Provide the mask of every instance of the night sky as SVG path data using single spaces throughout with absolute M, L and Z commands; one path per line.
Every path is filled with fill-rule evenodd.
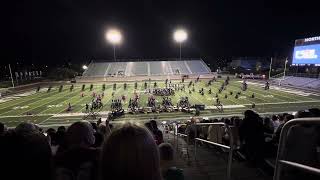
M 183 57 L 194 58 L 202 57 L 208 62 L 213 62 L 220 58 L 230 59 L 231 57 L 248 56 L 268 57 L 273 56 L 290 56 L 295 39 L 320 35 L 320 16 L 319 5 L 312 1 L 268 0 L 264 1 L 256 0 L 198 0 L 188 1 L 160 0 L 156 1 L 152 0 L 141 1 L 137 0 L 114 0 L 110 1 L 104 0 L 57 0 L 53 1 L 41 0 L 32 0 L 18 1 L 13 0 L 1 3 L 2 38 L 1 45 L 1 64 L 17 62 L 24 63 L 38 63 L 53 64 L 70 60 L 74 62 L 88 62 L 90 58 L 112 60 L 113 56 L 112 46 L 105 41 L 104 34 L 109 27 L 116 27 L 122 30 L 124 41 L 117 50 L 117 58 L 154 58 L 179 57 L 178 45 L 173 42 L 172 35 L 175 28 L 182 27 L 188 30 L 189 38 L 182 48 Z

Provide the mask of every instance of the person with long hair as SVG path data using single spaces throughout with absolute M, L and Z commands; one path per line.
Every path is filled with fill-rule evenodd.
M 134 124 L 129 123 L 124 125 L 120 128 L 112 132 L 107 138 L 103 146 L 102 150 L 100 166 L 100 172 L 101 180 L 121 180 L 119 179 L 128 180 L 161 180 L 160 166 L 159 153 L 158 148 L 151 133 L 145 128 L 141 126 Z

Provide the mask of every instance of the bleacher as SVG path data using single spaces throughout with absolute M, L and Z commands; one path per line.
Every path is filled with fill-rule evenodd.
M 285 78 L 281 77 L 278 78 L 273 80 L 276 84 L 279 84 L 280 81 L 281 85 L 290 86 L 298 87 L 300 88 L 315 89 L 319 89 L 320 87 L 320 78 L 314 78 L 304 77 L 286 76 Z
M 93 62 L 89 65 L 87 70 L 83 73 L 83 77 L 94 77 L 127 76 L 143 76 L 172 75 L 193 75 L 210 74 L 211 72 L 210 68 L 205 64 L 203 60 L 200 59 L 198 60 L 171 61 L 154 61 L 116 62 Z
M 247 164 L 247 160 L 243 161 L 237 157 L 238 152 L 242 158 L 242 155 L 236 147 L 239 136 L 234 126 L 225 126 L 229 129 L 226 131 L 222 131 L 224 124 L 219 122 L 213 123 L 196 123 L 193 125 L 199 127 L 194 129 L 198 138 L 190 139 L 188 135 L 181 132 L 180 134 L 178 126 L 188 126 L 187 124 L 181 123 L 173 124 L 176 128 L 173 127 L 171 132 L 165 136 L 171 144 L 175 146 L 178 158 L 177 163 L 178 167 L 183 168 L 187 179 L 244 179 L 248 180 L 267 179 L 273 179 L 277 180 L 286 179 L 301 179 L 301 177 L 306 177 L 306 179 L 316 179 L 320 176 L 319 159 L 314 159 L 315 154 L 308 154 L 312 149 L 320 145 L 316 142 L 320 135 L 314 132 L 317 131 L 315 127 L 320 124 L 320 118 L 297 118 L 286 123 L 283 127 L 277 152 L 277 156 L 272 158 L 268 157 L 264 158 L 264 165 L 260 165 L 258 168 Z M 208 130 L 208 126 L 215 127 L 219 135 L 216 140 L 206 140 L 203 133 Z M 225 132 L 229 134 L 230 140 L 230 144 L 234 144 L 234 147 L 224 144 L 221 138 Z M 301 158 L 293 154 L 300 152 Z M 308 138 L 310 141 L 303 141 Z M 303 152 L 303 148 L 308 149 Z M 295 132 L 290 132 L 290 130 Z

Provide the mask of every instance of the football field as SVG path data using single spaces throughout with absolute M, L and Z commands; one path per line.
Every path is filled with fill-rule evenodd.
M 59 86 L 53 86 L 48 93 L 48 87 L 41 87 L 40 91 L 36 93 L 36 89 L 30 89 L 29 91 L 0 99 L 0 122 L 4 123 L 9 127 L 13 127 L 23 121 L 32 122 L 44 127 L 67 125 L 71 123 L 82 119 L 86 116 L 85 111 L 85 104 L 91 102 L 93 98 L 92 93 L 100 94 L 105 93 L 102 101 L 104 105 L 98 112 L 104 118 L 109 111 L 112 99 L 122 98 L 123 94 L 126 98 L 124 102 L 124 109 L 127 110 L 129 99 L 134 96 L 134 92 L 138 93 L 140 97 L 139 103 L 141 107 L 146 107 L 150 94 L 146 91 L 144 82 L 139 82 L 136 90 L 133 82 L 127 82 L 127 88 L 124 90 L 124 83 L 120 82 L 116 84 L 116 89 L 112 88 L 114 83 L 105 83 L 105 91 L 102 90 L 103 83 L 93 84 L 93 90 L 90 89 L 91 84 L 85 84 L 85 88 L 82 92 L 82 84 L 74 84 L 74 89 L 70 91 L 71 84 L 65 85 L 60 93 Z M 252 109 L 252 103 L 256 105 L 254 110 L 261 113 L 293 112 L 299 110 L 315 107 L 320 108 L 320 96 L 315 93 L 310 93 L 299 90 L 275 87 L 271 86 L 270 90 L 264 90 L 263 85 L 249 82 L 247 91 L 240 90 L 242 85 L 240 80 L 231 80 L 226 90 L 221 93 L 217 92 L 224 80 L 219 80 L 208 87 L 206 80 L 202 80 L 194 85 L 195 91 L 189 94 L 188 81 L 184 83 L 186 88 L 185 91 L 175 91 L 175 95 L 171 97 L 173 104 L 176 105 L 180 98 L 188 96 L 191 104 L 206 104 L 206 110 L 202 111 L 200 116 L 205 117 L 229 115 L 241 115 L 245 109 Z M 137 114 L 126 114 L 113 122 L 138 121 L 148 120 L 151 118 L 156 118 L 162 120 L 185 119 L 193 116 L 193 114 L 176 111 L 176 112 Z M 220 112 L 214 107 L 216 95 L 217 93 L 220 100 L 224 107 L 224 111 Z M 158 88 L 165 87 L 164 81 L 157 81 Z M 162 100 L 162 96 L 155 96 L 157 103 L 161 104 Z M 148 89 L 154 87 L 154 80 L 148 83 Z M 71 112 L 66 112 L 69 102 L 73 108 Z M 199 93 L 200 88 L 204 88 L 204 96 Z M 241 91 L 241 95 L 235 99 L 235 94 Z M 207 93 L 211 87 L 212 94 Z M 255 98 L 251 97 L 254 92 Z M 233 95 L 229 95 L 232 90 Z M 84 97 L 80 97 L 83 92 Z M 114 91 L 114 97 L 111 96 Z M 224 97 L 227 93 L 227 98 Z

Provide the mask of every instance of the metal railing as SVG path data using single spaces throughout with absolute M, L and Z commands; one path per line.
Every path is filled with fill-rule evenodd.
M 283 166 L 289 166 L 305 172 L 314 174 L 320 176 L 320 169 L 295 162 L 293 162 L 289 160 L 285 160 L 283 159 L 285 151 L 285 147 L 288 139 L 288 132 L 293 126 L 300 125 L 320 125 L 320 118 L 301 118 L 297 119 L 294 119 L 286 123 L 283 128 L 281 132 L 280 139 L 277 156 L 276 163 L 275 171 L 273 179 L 276 180 L 280 180 L 281 176 L 281 173 L 283 169 Z
M 221 127 L 221 126 L 225 126 L 227 128 L 227 132 L 229 136 L 229 142 L 230 146 L 229 146 L 215 142 L 209 141 L 204 139 L 198 138 L 197 137 L 198 131 L 197 133 L 197 128 L 194 129 L 196 129 L 194 141 L 194 151 L 195 159 L 196 161 L 197 151 L 197 141 L 203 142 L 226 149 L 230 152 L 228 152 L 227 172 L 227 178 L 230 179 L 231 179 L 232 166 L 233 148 L 234 143 L 234 139 L 230 126 L 229 126 L 224 123 L 197 123 L 192 125 L 199 126 L 209 126 L 211 125 L 216 126 L 214 125 Z M 176 123 L 178 124 L 174 124 L 175 129 L 174 129 L 173 133 L 175 140 L 174 138 L 174 143 L 175 141 L 177 152 L 179 147 L 179 142 L 178 138 L 179 136 L 187 138 L 187 144 L 186 149 L 188 158 L 189 160 L 189 149 L 188 147 L 190 143 L 190 139 L 187 134 L 178 133 L 178 125 L 187 125 L 183 123 Z
M 197 155 L 196 151 L 197 145 L 197 141 L 200 141 L 206 143 L 223 148 L 229 150 L 228 154 L 227 171 L 227 179 L 231 179 L 232 161 L 233 152 L 234 140 L 232 132 L 230 127 L 224 123 L 196 123 L 195 125 L 199 126 L 212 125 L 223 126 L 227 128 L 227 132 L 229 136 L 229 146 L 215 142 L 210 141 L 199 138 L 195 138 L 194 144 L 194 148 L 195 160 Z M 197 137 L 197 127 L 196 130 L 195 137 Z

